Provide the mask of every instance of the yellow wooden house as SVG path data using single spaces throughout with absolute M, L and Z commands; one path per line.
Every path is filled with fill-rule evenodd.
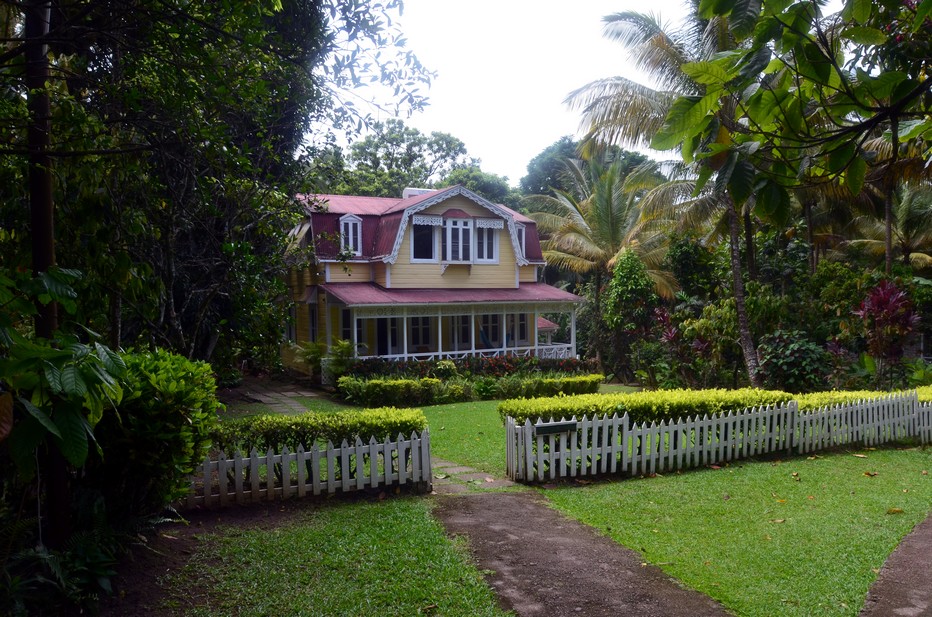
M 359 357 L 432 360 L 478 355 L 489 356 L 507 354 L 553 358 L 575 358 L 575 311 L 582 298 L 538 281 L 544 263 L 535 221 L 506 207 L 492 203 L 460 185 L 438 190 L 406 189 L 401 199 L 332 195 L 307 195 L 299 197 L 306 207 L 306 218 L 293 232 L 294 242 L 313 243 L 314 267 L 291 274 L 291 325 L 287 337 L 291 342 L 351 340 Z M 552 342 L 553 323 L 543 317 L 561 313 L 569 314 L 569 340 Z M 283 355 L 286 364 L 294 365 L 286 344 Z

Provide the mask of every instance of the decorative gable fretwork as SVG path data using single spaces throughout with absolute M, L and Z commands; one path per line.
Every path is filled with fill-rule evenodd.
M 477 228 L 504 229 L 504 221 L 501 219 L 475 219 L 475 224 Z
M 435 215 L 415 214 L 413 217 L 413 225 L 436 226 L 442 226 L 443 222 L 441 216 Z

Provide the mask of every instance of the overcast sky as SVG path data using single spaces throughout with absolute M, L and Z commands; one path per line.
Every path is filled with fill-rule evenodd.
M 679 0 L 578 0 L 574 2 L 551 0 L 405 0 L 399 26 L 408 38 L 408 46 L 427 67 L 439 73 L 429 91 L 430 104 L 426 111 L 404 121 L 425 133 L 436 131 L 448 133 L 462 140 L 471 156 L 481 159 L 483 170 L 507 177 L 514 187 L 526 173 L 527 164 L 532 158 L 563 135 L 577 135 L 580 122 L 578 113 L 569 111 L 563 102 L 569 92 L 595 79 L 617 75 L 642 80 L 629 67 L 622 47 L 602 37 L 602 16 L 628 10 L 659 13 L 664 22 L 678 23 L 685 9 Z

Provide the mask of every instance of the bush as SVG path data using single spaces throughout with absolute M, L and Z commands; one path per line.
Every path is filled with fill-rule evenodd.
M 435 378 L 427 377 L 419 379 L 378 379 L 364 380 L 348 376 L 341 377 L 338 383 L 338 390 L 346 400 L 361 405 L 400 405 L 411 404 L 428 405 L 475 400 L 489 400 L 497 398 L 551 396 L 558 394 L 577 394 L 597 392 L 604 375 L 585 375 L 583 376 L 557 377 L 534 376 L 530 377 L 510 376 L 499 379 L 483 377 L 471 382 L 462 379 L 445 382 Z
M 824 389 L 830 368 L 830 359 L 827 351 L 815 343 L 807 339 L 804 332 L 778 330 L 761 338 L 758 354 L 765 384 L 769 388 L 785 390 L 792 392 L 809 392 Z
M 191 361 L 181 356 L 160 350 L 155 352 L 124 355 L 127 370 L 123 398 L 115 413 L 105 413 L 93 432 L 103 454 L 87 460 L 84 484 L 103 495 L 109 519 L 119 521 L 156 512 L 186 493 L 189 477 L 203 460 L 210 446 L 210 434 L 217 422 L 217 411 L 220 405 L 215 396 L 216 387 L 210 365 Z
M 248 453 L 254 449 L 262 453 L 270 449 L 278 451 L 285 446 L 293 449 L 300 445 L 309 447 L 318 442 L 329 442 L 339 445 L 344 439 L 351 443 L 358 437 L 364 441 L 374 438 L 379 441 L 402 434 L 408 436 L 413 432 L 421 433 L 427 426 L 427 421 L 421 409 L 383 407 L 358 411 L 349 411 L 333 413 L 317 413 L 311 412 L 297 416 L 267 415 L 254 416 L 221 422 L 212 435 L 214 447 L 230 455 L 237 450 Z
M 503 422 L 507 416 L 513 417 L 517 423 L 566 419 L 585 415 L 589 417 L 628 413 L 630 422 L 637 423 L 677 419 L 684 417 L 722 414 L 728 411 L 789 401 L 793 398 L 788 392 L 747 389 L 736 390 L 677 390 L 625 393 L 601 395 L 591 394 L 570 397 L 560 396 L 547 398 L 507 400 L 499 404 L 498 410 Z

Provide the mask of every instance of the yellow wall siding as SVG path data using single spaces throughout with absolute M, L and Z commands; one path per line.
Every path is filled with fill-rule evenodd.
M 536 266 L 530 265 L 525 266 L 519 266 L 519 282 L 526 283 L 537 282 L 537 277 Z
M 373 279 L 375 283 L 383 287 L 388 287 L 387 282 L 389 265 L 381 262 L 377 262 L 372 264 L 371 264 Z
M 371 281 L 371 276 L 370 265 L 367 263 L 349 263 L 345 264 L 339 263 L 329 263 L 329 282 L 334 283 L 356 282 L 363 283 L 367 283 Z

